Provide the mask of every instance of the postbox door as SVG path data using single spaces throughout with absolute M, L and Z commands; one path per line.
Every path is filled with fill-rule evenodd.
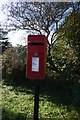
M 36 56 L 34 53 L 30 53 L 27 59 L 28 59 L 27 62 L 28 66 L 27 67 L 27 75 L 29 78 L 36 79 L 40 79 L 44 78 L 45 74 L 46 64 L 45 66 L 46 58 L 46 57 L 44 53 L 38 53 Z

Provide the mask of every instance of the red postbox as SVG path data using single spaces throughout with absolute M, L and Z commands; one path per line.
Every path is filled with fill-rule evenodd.
M 47 45 L 47 40 L 44 35 L 30 35 L 28 36 L 27 47 L 27 53 L 26 68 L 26 77 L 30 79 L 44 79 L 46 71 L 46 59 Z

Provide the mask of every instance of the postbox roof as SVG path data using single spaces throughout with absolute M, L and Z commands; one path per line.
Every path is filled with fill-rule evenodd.
M 45 35 L 28 35 L 28 43 L 45 43 L 43 44 L 47 43 L 47 39 L 46 39 Z

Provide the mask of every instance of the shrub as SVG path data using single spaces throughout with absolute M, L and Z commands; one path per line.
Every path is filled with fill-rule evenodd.
M 26 57 L 26 48 L 23 46 L 16 46 L 18 47 L 13 47 L 9 48 L 6 50 L 5 51 L 3 54 L 3 68 L 2 72 L 3 74 L 3 78 L 12 79 L 18 74 L 20 75 L 18 76 L 24 75 L 20 73 L 22 72 L 20 71 L 25 71 Z

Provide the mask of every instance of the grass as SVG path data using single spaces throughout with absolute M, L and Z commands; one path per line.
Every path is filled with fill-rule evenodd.
M 39 116 L 40 120 L 80 120 L 80 114 L 79 110 L 77 103 L 76 103 L 72 100 L 71 96 L 69 96 L 67 92 L 60 88 L 57 88 L 55 83 L 55 86 L 52 82 L 52 84 L 47 80 L 45 85 L 45 81 L 40 82 L 40 86 L 39 109 Z M 34 82 L 28 81 L 24 84 L 22 85 L 16 84 L 18 85 L 8 84 L 4 83 L 6 82 L 2 82 L 2 99 L 3 113 L 2 117 L 3 116 L 2 120 L 33 120 L 34 100 Z

